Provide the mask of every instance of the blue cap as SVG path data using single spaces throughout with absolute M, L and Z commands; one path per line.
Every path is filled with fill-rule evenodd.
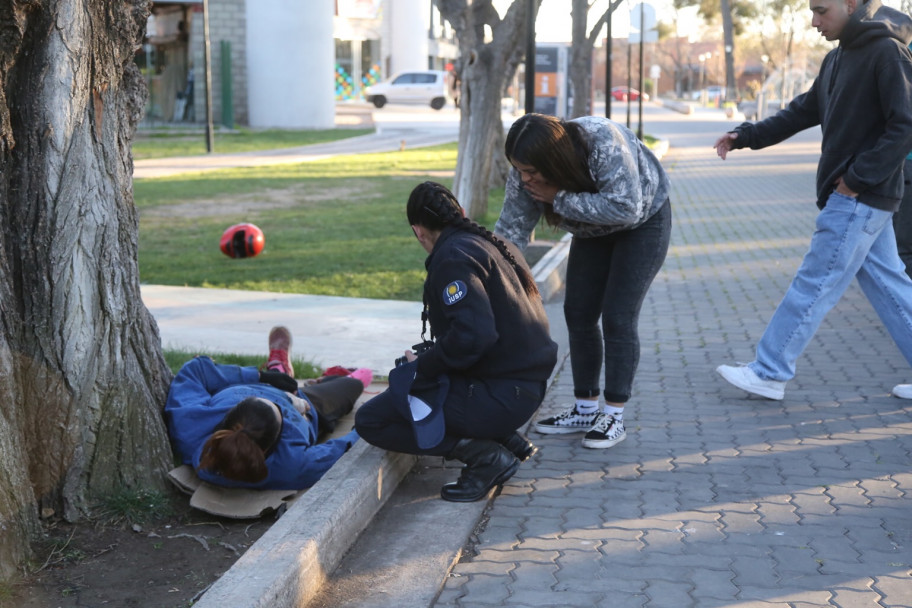
M 437 379 L 438 386 L 436 394 L 424 394 L 417 396 L 409 393 L 417 373 L 417 360 L 397 367 L 389 372 L 389 391 L 395 407 L 406 420 L 410 419 L 418 448 L 429 449 L 438 445 L 445 437 L 445 426 L 444 405 L 449 389 L 449 378 L 441 374 Z

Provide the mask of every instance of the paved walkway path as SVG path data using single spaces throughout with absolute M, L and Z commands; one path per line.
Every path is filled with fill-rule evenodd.
M 641 320 L 642 356 L 633 398 L 625 415 L 628 439 L 611 450 L 584 450 L 578 436 L 532 436 L 541 449 L 490 504 L 475 546 L 452 570 L 435 605 L 439 607 L 757 607 L 784 606 L 895 607 L 912 605 L 912 403 L 888 395 L 894 383 L 912 381 L 912 373 L 855 284 L 830 314 L 802 359 L 782 403 L 754 398 L 722 382 L 713 371 L 717 364 L 751 360 L 757 340 L 798 265 L 813 231 L 816 209 L 811 201 L 820 134 L 802 135 L 769 150 L 736 152 L 723 164 L 710 147 L 715 134 L 678 132 L 672 139 L 672 149 L 663 161 L 672 178 L 675 225 L 670 254 L 646 301 Z M 571 402 L 573 385 L 567 360 L 540 414 L 550 414 Z

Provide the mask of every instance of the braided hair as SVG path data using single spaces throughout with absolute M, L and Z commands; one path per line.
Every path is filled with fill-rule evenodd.
M 493 244 L 514 269 L 526 294 L 531 298 L 539 296 L 539 291 L 532 275 L 525 267 L 519 264 L 505 242 L 481 225 L 465 216 L 461 206 L 451 191 L 439 183 L 427 181 L 415 187 L 409 197 L 407 205 L 407 216 L 410 225 L 419 225 L 429 230 L 439 231 L 450 225 L 477 235 Z

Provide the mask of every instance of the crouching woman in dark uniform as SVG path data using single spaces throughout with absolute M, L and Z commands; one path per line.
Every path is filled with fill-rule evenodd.
M 429 252 L 424 290 L 425 316 L 433 339 L 417 354 L 407 350 L 404 364 L 390 371 L 390 389 L 363 405 L 356 413 L 356 430 L 363 439 L 386 450 L 415 454 L 443 456 L 466 464 L 458 480 L 441 488 L 442 499 L 466 503 L 485 497 L 492 488 L 507 481 L 537 448 L 516 431 L 538 410 L 544 396 L 546 383 L 556 362 L 557 345 L 550 339 L 548 322 L 536 284 L 520 251 L 465 216 L 453 194 L 441 184 L 426 182 L 413 189 L 407 204 L 407 217 L 419 242 Z

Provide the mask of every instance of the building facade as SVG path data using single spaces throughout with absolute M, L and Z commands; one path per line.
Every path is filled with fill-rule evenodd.
M 332 128 L 335 103 L 362 101 L 364 87 L 406 70 L 449 69 L 459 53 L 451 27 L 441 19 L 431 0 L 314 0 L 305 4 L 297 0 L 208 0 L 208 15 L 210 50 L 211 107 L 213 123 L 227 127 Z M 150 96 L 145 121 L 147 126 L 176 123 L 204 123 L 207 108 L 203 0 L 154 1 L 142 47 L 135 59 L 149 84 Z

